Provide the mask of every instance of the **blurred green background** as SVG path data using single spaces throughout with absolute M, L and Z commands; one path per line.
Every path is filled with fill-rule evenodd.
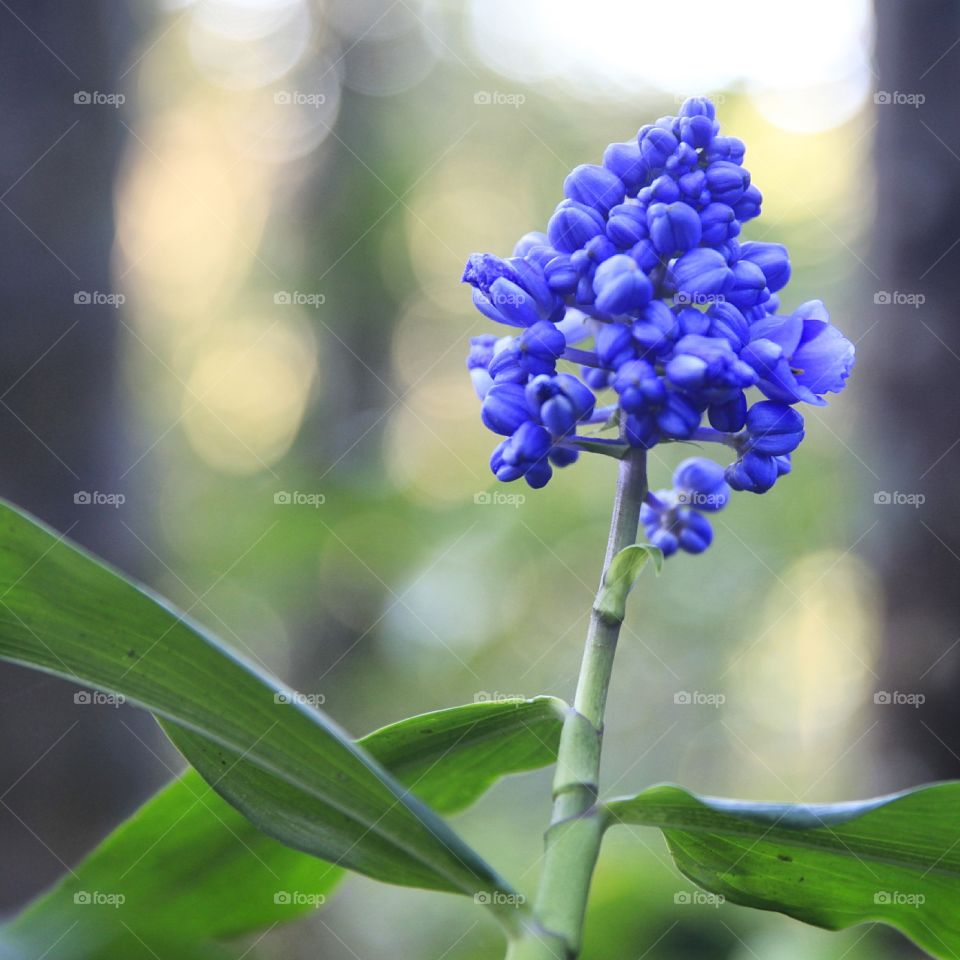
M 765 210 L 745 236 L 788 244 L 795 269 L 784 305 L 821 297 L 850 338 L 886 351 L 873 300 L 884 284 L 870 261 L 875 209 L 871 145 L 878 126 L 873 11 L 865 2 L 686 4 L 397 0 L 175 0 L 106 24 L 107 3 L 82 38 L 123 54 L 62 53 L 66 29 L 48 3 L 4 25 L 49 70 L 89 56 L 63 89 L 96 79 L 125 103 L 80 105 L 76 123 L 110 131 L 83 149 L 113 152 L 105 184 L 78 177 L 71 189 L 89 197 L 89 209 L 50 230 L 97 230 L 105 293 L 124 298 L 120 307 L 64 303 L 56 331 L 20 353 L 7 385 L 35 359 L 29 379 L 55 386 L 52 435 L 8 398 L 39 460 L 59 459 L 75 394 L 46 370 L 95 317 L 111 329 L 109 350 L 83 360 L 83 391 L 107 385 L 109 470 L 70 470 L 28 505 L 135 573 L 248 655 L 301 690 L 325 697 L 325 709 L 355 735 L 422 710 L 504 695 L 571 694 L 605 539 L 616 469 L 613 461 L 589 457 L 551 482 L 516 505 L 477 502 L 495 486 L 486 461 L 496 440 L 482 427 L 464 364 L 468 336 L 492 330 L 458 280 L 469 252 L 508 254 L 520 234 L 545 227 L 568 171 L 695 94 L 712 95 L 725 132 L 741 137 Z M 740 494 L 716 521 L 716 544 L 706 556 L 674 558 L 660 581 L 645 576 L 632 599 L 611 692 L 604 765 L 606 792 L 623 793 L 666 779 L 712 794 L 809 801 L 855 798 L 915 780 L 880 748 L 875 693 L 885 689 L 883 605 L 886 548 L 903 516 L 874 506 L 895 452 L 872 440 L 882 422 L 862 361 L 847 391 L 826 410 L 807 410 L 808 436 L 789 479 L 763 498 Z M 658 833 L 621 830 L 606 841 L 587 922 L 585 958 L 820 960 L 900 955 L 897 938 L 864 928 L 833 936 L 776 916 L 683 901 L 694 888 L 673 869 Z M 38 890 L 181 763 L 146 722 L 112 744 L 106 765 L 93 762 L 101 733 L 132 712 L 76 715 L 90 731 L 85 772 L 57 779 L 67 739 L 8 796 L 22 879 L 6 888 L 7 906 Z M 287 929 L 269 930 L 245 955 L 262 957 L 458 960 L 498 956 L 499 933 L 472 903 L 351 879 L 325 910 Z M 524 890 L 533 890 L 549 803 L 549 771 L 504 783 L 455 826 Z M 50 237 L 19 212 L 6 225 L 41 283 L 44 268 L 73 290 L 87 289 Z M 13 718 L 37 756 L 57 732 L 20 700 Z M 79 162 L 67 138 L 27 181 L 50 185 Z M 125 496 L 123 506 L 74 509 L 63 491 L 93 488 Z M 662 487 L 688 447 L 655 451 L 650 483 Z M 709 694 L 720 706 L 683 702 L 684 694 Z M 72 434 L 103 427 L 99 413 Z

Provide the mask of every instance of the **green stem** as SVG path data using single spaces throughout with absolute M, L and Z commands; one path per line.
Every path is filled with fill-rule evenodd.
M 578 956 L 589 888 L 605 825 L 603 815 L 597 806 L 604 712 L 621 621 L 598 612 L 595 601 L 589 625 L 574 704 L 567 715 L 562 732 L 553 789 L 554 804 L 550 828 L 546 831 L 544 865 L 534 911 L 536 923 L 511 945 L 508 960 L 573 960 Z M 640 508 L 647 492 L 646 455 L 644 450 L 632 449 L 621 462 L 598 601 L 603 588 L 603 579 L 614 556 L 636 541 Z

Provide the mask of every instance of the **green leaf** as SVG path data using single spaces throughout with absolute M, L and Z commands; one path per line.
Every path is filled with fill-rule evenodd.
M 434 813 L 413 797 L 318 710 L 220 644 L 195 623 L 11 506 L 0 503 L 0 657 L 73 679 L 125 697 L 184 729 L 186 736 L 197 735 L 267 772 L 310 805 L 318 821 L 310 836 L 310 853 L 386 882 L 468 894 L 509 889 L 493 870 Z
M 528 700 L 518 699 L 488 700 L 416 716 L 379 729 L 358 742 L 398 779 L 434 809 L 444 813 L 453 813 L 468 807 L 500 777 L 543 767 L 555 761 L 567 704 L 556 698 L 544 696 Z
M 677 786 L 655 786 L 634 797 L 611 801 L 606 808 L 614 821 L 661 828 L 679 869 L 698 885 L 735 903 L 784 913 L 807 923 L 834 930 L 869 921 L 881 921 L 900 929 L 935 957 L 954 959 L 960 950 L 960 781 L 935 784 L 868 801 L 832 804 L 758 803 L 696 796 Z
M 605 574 L 603 589 L 595 605 L 596 611 L 603 619 L 621 624 L 624 618 L 627 596 L 648 560 L 652 561 L 657 574 L 661 572 L 664 558 L 661 549 L 649 544 L 632 544 L 622 549 L 612 560 Z
M 195 770 L 190 770 L 157 794 L 109 836 L 62 881 L 0 932 L 0 944 L 19 956 L 39 956 L 57 941 L 57 960 L 107 960 L 139 957 L 137 942 L 164 946 L 174 955 L 173 947 L 242 934 L 292 919 L 315 908 L 345 874 L 342 869 L 274 841 L 212 790 Z M 546 765 L 555 759 L 565 703 L 542 696 L 536 699 L 477 703 L 421 715 L 377 730 L 359 742 L 425 802 L 448 813 L 463 808 L 478 798 L 498 777 Z M 124 902 L 119 908 L 75 903 L 77 893 L 123 894 Z M 217 770 L 216 775 L 226 782 L 234 775 Z M 249 770 L 269 776 L 244 760 Z
M 195 945 L 211 939 L 228 937 L 292 919 L 321 902 L 344 873 L 342 869 L 284 846 L 256 830 L 245 817 L 214 793 L 195 771 L 189 771 L 146 802 L 55 887 L 0 931 L 0 944 L 14 956 L 41 956 L 55 944 L 52 956 L 59 960 L 105 960 L 110 957 L 150 955 L 138 942 L 166 957 L 158 946 Z

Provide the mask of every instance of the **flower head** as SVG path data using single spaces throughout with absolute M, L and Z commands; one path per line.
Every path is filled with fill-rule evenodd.
M 470 256 L 462 279 L 472 286 L 475 305 L 487 318 L 520 331 L 514 335 L 473 337 L 467 364 L 482 405 L 482 421 L 503 439 L 490 463 L 499 480 L 525 479 L 532 487 L 544 486 L 555 468 L 573 463 L 581 451 L 622 453 L 623 449 L 683 440 L 718 441 L 736 452 L 728 467 L 699 457 L 684 461 L 675 473 L 673 487 L 650 497 L 641 517 L 649 538 L 666 553 L 703 551 L 713 535 L 706 515 L 723 507 L 733 490 L 763 493 L 791 469 L 791 455 L 805 436 L 796 403 L 825 404 L 824 395 L 842 390 L 854 364 L 854 347 L 831 322 L 821 301 L 808 301 L 786 315 L 780 314 L 780 295 L 792 273 L 788 253 L 783 244 L 743 239 L 742 227 L 760 214 L 762 197 L 743 164 L 746 149 L 739 138 L 722 135 L 712 102 L 692 97 L 673 115 L 641 128 L 635 139 L 608 145 L 599 164 L 580 164 L 563 181 L 563 198 L 543 231 L 523 236 L 509 259 L 482 253 Z M 596 435 L 608 423 L 619 423 L 619 441 Z M 597 394 L 607 391 L 611 402 L 599 403 Z

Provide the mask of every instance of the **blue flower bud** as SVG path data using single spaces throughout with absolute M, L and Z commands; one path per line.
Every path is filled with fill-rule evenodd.
M 625 195 L 625 185 L 619 177 L 603 166 L 583 164 L 576 167 L 567 177 L 564 182 L 564 193 L 570 199 L 592 208 L 602 214 L 606 214 L 612 207 L 622 202 Z
M 692 170 L 696 167 L 699 161 L 699 155 L 691 144 L 681 142 L 674 155 L 669 158 L 665 165 L 665 170 L 671 177 L 678 178 Z
M 683 337 L 690 335 L 699 335 L 704 336 L 708 334 L 711 326 L 711 320 L 709 316 L 694 307 L 686 306 L 678 310 L 676 316 L 677 322 L 678 336 Z M 683 296 L 678 294 L 675 299 L 682 302 Z
M 654 300 L 643 308 L 632 326 L 632 338 L 641 351 L 659 358 L 670 350 L 678 332 L 677 319 L 669 307 L 661 300 Z
M 592 306 L 595 300 L 595 296 L 593 288 L 593 275 L 596 269 L 591 265 L 582 276 L 578 282 L 575 294 L 575 301 L 584 308 Z
M 499 480 L 508 482 L 524 476 L 531 487 L 540 488 L 548 482 L 553 472 L 547 459 L 551 448 L 550 436 L 544 428 L 528 421 L 518 427 L 512 435 L 495 449 L 490 461 L 491 469 Z
M 738 236 L 740 231 L 740 225 L 735 216 L 733 208 L 725 204 L 719 203 L 709 203 L 700 213 L 702 232 L 702 241 L 707 244 L 714 245 L 721 244 Z
M 546 321 L 540 321 L 520 334 L 519 339 L 523 350 L 528 356 L 544 363 L 555 362 L 561 355 L 566 347 L 566 340 L 563 333 L 553 324 Z
M 687 392 L 704 405 L 708 403 L 725 403 L 735 399 L 742 390 L 756 383 L 757 375 L 752 367 L 740 360 L 725 339 L 693 335 L 686 335 L 677 342 L 674 357 L 666 364 L 665 371 L 668 380 L 674 385 Z
M 715 248 L 725 259 L 728 265 L 732 268 L 741 258 L 741 243 L 736 239 L 731 239 L 715 247 Z
M 678 147 L 678 140 L 672 133 L 660 127 L 643 128 L 638 135 L 638 141 L 642 157 L 650 170 L 658 170 L 663 168 L 670 157 Z
M 766 285 L 766 278 L 760 267 L 748 260 L 741 260 L 733 265 L 731 278 L 723 292 L 726 300 L 740 308 L 749 308 L 762 303 L 771 296 Z
M 735 351 L 739 352 L 749 341 L 751 334 L 749 324 L 740 310 L 731 303 L 724 301 L 719 301 L 712 304 L 707 311 L 707 317 L 710 321 L 709 336 L 726 339 Z
M 677 536 L 670 531 L 662 528 L 654 528 L 650 531 L 649 527 L 647 531 L 648 538 L 652 545 L 660 549 L 665 558 L 673 555 L 678 551 L 679 543 Z
M 740 198 L 733 205 L 734 211 L 738 220 L 742 223 L 746 222 L 757 217 L 761 213 L 762 195 L 757 187 L 750 185 Z
M 725 474 L 727 482 L 733 490 L 760 493 L 768 491 L 774 484 L 780 474 L 776 458 L 756 452 L 747 452 L 742 458 L 727 467 Z
M 687 439 L 692 435 L 699 425 L 702 417 L 701 411 L 686 397 L 676 392 L 668 392 L 665 403 L 657 415 L 657 422 L 660 429 L 665 435 L 677 439 Z
M 572 374 L 560 374 L 555 376 L 538 376 L 532 379 L 525 389 L 526 398 L 529 409 L 536 414 L 553 437 L 562 437 L 573 431 L 578 421 L 590 416 L 594 409 L 595 398 L 592 392 Z
M 706 169 L 707 184 L 714 202 L 720 202 L 732 206 L 743 197 L 750 184 L 750 176 L 747 170 L 737 164 L 726 161 L 718 160 L 708 165 Z
M 488 368 L 488 372 L 495 383 L 512 383 L 525 384 L 528 380 L 530 375 L 525 368 L 523 361 L 523 356 L 517 339 L 512 339 L 503 348 L 496 352 Z
M 470 337 L 470 348 L 466 363 L 469 370 L 481 368 L 485 370 L 489 368 L 490 363 L 494 355 L 494 348 L 498 341 L 496 336 L 488 334 Z
M 493 384 L 493 378 L 489 371 L 489 367 L 494 357 L 494 349 L 499 338 L 488 334 L 470 338 L 470 348 L 466 363 L 477 396 L 482 400 Z
M 674 264 L 671 271 L 672 280 L 677 290 L 689 296 L 718 294 L 725 289 L 731 277 L 731 271 L 722 255 L 711 248 L 697 248 L 682 255 Z
M 750 241 L 741 244 L 741 257 L 759 267 L 766 280 L 766 285 L 771 292 L 782 289 L 790 279 L 791 270 L 787 248 L 781 244 Z
M 678 519 L 678 528 L 677 537 L 680 548 L 686 552 L 693 554 L 701 553 L 709 547 L 713 538 L 713 531 L 708 519 L 692 509 L 685 515 Z
M 673 482 L 677 503 L 703 511 L 714 512 L 723 508 L 728 502 L 730 495 L 730 489 L 725 479 L 724 469 L 719 465 L 703 457 L 694 457 L 684 460 L 676 469 L 673 476 Z
M 636 244 L 630 249 L 629 254 L 635 261 L 643 272 L 648 273 L 660 264 L 660 256 L 653 244 L 649 239 L 643 239 Z
M 628 414 L 624 426 L 624 437 L 631 446 L 646 449 L 651 449 L 658 443 L 661 438 L 659 426 L 654 412 L 648 411 L 641 414 Z
M 610 210 L 606 228 L 606 235 L 617 247 L 625 249 L 629 248 L 648 236 L 646 207 L 642 204 L 635 202 L 629 201 L 614 207 Z
M 554 446 L 549 453 L 549 460 L 555 466 L 562 468 L 570 465 L 576 462 L 579 458 L 579 451 L 568 447 Z
M 545 265 L 544 270 L 547 281 L 551 289 L 559 295 L 565 296 L 574 292 L 580 279 L 580 272 L 573 264 L 570 255 L 562 254 L 554 257 Z
M 804 419 L 793 407 L 774 401 L 761 401 L 754 404 L 747 413 L 746 422 L 747 437 L 745 441 L 744 448 L 756 453 L 771 456 L 776 456 L 792 452 L 802 441 L 804 434 Z
M 539 321 L 540 315 L 535 300 L 530 294 L 517 284 L 505 278 L 499 278 L 491 285 L 488 297 L 489 302 L 507 324 L 515 326 L 528 326 Z
M 635 139 L 624 143 L 612 143 L 607 147 L 603 157 L 603 165 L 623 182 L 628 194 L 634 194 L 645 182 L 649 168 L 641 155 L 639 144 Z
M 605 228 L 604 220 L 598 212 L 591 208 L 575 201 L 567 200 L 559 204 L 548 225 L 548 236 L 553 246 L 561 252 L 570 253 L 583 247 L 593 237 L 603 232 Z
M 701 553 L 711 544 L 713 534 L 709 521 L 696 509 L 684 505 L 672 491 L 660 490 L 641 507 L 640 520 L 651 543 L 661 549 L 665 556 L 672 555 L 679 548 L 691 553 Z
M 488 366 L 489 372 L 496 382 L 507 382 L 526 383 L 530 376 L 556 373 L 556 362 L 566 347 L 566 341 L 562 332 L 553 324 L 548 321 L 539 321 L 495 353 Z
M 653 202 L 670 203 L 677 202 L 680 198 L 680 191 L 678 183 L 671 176 L 663 175 L 654 179 L 649 186 L 640 191 L 637 198 L 641 202 L 647 204 Z
M 620 365 L 613 383 L 614 388 L 619 395 L 620 406 L 629 413 L 637 413 L 659 408 L 666 400 L 666 388 L 652 365 L 645 360 L 632 360 Z
M 680 137 L 683 143 L 694 148 L 704 148 L 709 145 L 715 134 L 717 126 L 712 119 L 705 116 L 696 116 L 683 119 L 680 124 Z
M 494 384 L 487 393 L 483 401 L 481 412 L 482 421 L 492 432 L 507 436 L 511 435 L 524 423 L 532 419 L 525 396 L 524 387 L 517 383 L 507 382 Z
M 716 136 L 704 152 L 704 157 L 708 164 L 718 160 L 729 161 L 738 165 L 742 164 L 745 153 L 745 145 L 738 137 Z
M 711 121 L 715 120 L 716 112 L 714 103 L 707 97 L 698 96 L 685 99 L 678 111 L 679 116 L 688 118 L 697 117 L 704 117 Z
M 651 205 L 647 212 L 647 220 L 651 239 L 654 245 L 661 254 L 670 255 L 692 249 L 701 241 L 701 223 L 697 212 L 687 204 L 678 202 L 669 205 L 658 203 Z
M 488 254 L 474 254 L 469 257 L 462 279 L 474 287 L 473 300 L 478 309 L 492 320 L 514 326 L 529 326 L 541 319 L 557 320 L 562 316 L 563 304 L 550 288 L 540 264 L 521 258 L 502 259 Z
M 591 262 L 599 265 L 612 257 L 617 255 L 620 251 L 605 235 L 601 234 L 592 238 L 585 246 L 584 250 Z
M 701 168 L 680 177 L 677 182 L 683 201 L 693 205 L 698 208 L 710 202 L 710 195 L 707 187 L 706 174 Z
M 746 422 L 747 406 L 746 395 L 740 390 L 732 399 L 719 403 L 711 403 L 708 409 L 708 419 L 712 427 L 723 432 L 735 433 L 743 428 Z
M 653 290 L 651 282 L 630 256 L 619 254 L 605 261 L 598 267 L 593 282 L 597 309 L 608 316 L 616 316 L 639 308 L 649 302 L 653 294 Z
M 599 326 L 595 336 L 595 350 L 600 363 L 611 369 L 618 369 L 625 363 L 636 358 L 636 346 L 632 336 L 631 329 L 622 323 L 605 323 Z
M 552 477 L 552 469 L 548 460 L 541 459 L 531 463 L 524 474 L 524 478 L 530 487 L 534 489 L 540 489 L 546 485 Z
M 595 391 L 599 391 L 610 387 L 612 383 L 612 379 L 614 375 L 612 371 L 592 367 L 582 366 L 580 372 L 581 378 L 588 387 Z

